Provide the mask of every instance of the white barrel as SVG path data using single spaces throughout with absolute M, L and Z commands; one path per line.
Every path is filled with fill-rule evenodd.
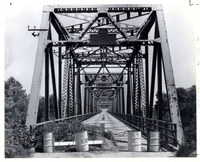
M 43 138 L 43 152 L 50 153 L 54 152 L 54 142 L 53 133 L 51 132 L 47 132 L 49 133 L 44 133 Z
M 87 131 L 86 131 L 79 133 L 75 133 L 75 139 L 76 147 L 76 151 L 82 152 L 83 151 L 88 151 L 89 150 L 88 141 L 88 136 Z
M 128 150 L 134 152 L 140 152 L 141 150 L 141 131 L 129 131 L 128 134 Z
M 148 131 L 147 140 L 147 151 L 152 152 L 159 152 L 160 150 L 160 132 L 158 131 L 150 131 L 149 133 Z

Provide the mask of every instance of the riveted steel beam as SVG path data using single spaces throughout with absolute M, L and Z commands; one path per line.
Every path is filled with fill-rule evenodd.
M 83 6 L 85 5 L 80 6 L 76 5 L 67 6 L 61 5 L 63 6 L 53 6 L 55 14 L 56 13 L 96 13 L 103 9 L 107 11 L 108 12 L 128 12 L 126 11 L 133 12 L 148 12 L 154 9 L 154 5 L 138 5 L 132 4 L 130 5 L 99 5 L 98 7 L 95 5 Z
M 28 126 L 36 124 L 37 120 L 38 106 L 39 102 L 40 92 L 42 81 L 42 77 L 44 62 L 44 52 L 46 47 L 45 40 L 47 39 L 48 31 L 40 31 L 37 49 L 35 64 L 34 69 L 32 82 L 30 96 L 27 114 L 26 121 L 26 125 Z M 50 12 L 43 12 L 42 17 L 41 29 L 49 29 L 49 20 Z M 44 9 L 45 11 L 45 8 Z
M 138 45 L 143 46 L 152 46 L 156 44 L 154 43 L 160 42 L 160 39 L 150 40 L 131 39 L 127 39 L 129 40 L 119 41 L 117 41 L 115 45 L 110 45 L 107 47 L 115 47 L 122 46 L 120 47 L 134 46 Z M 53 43 L 54 48 L 55 47 L 64 46 L 68 46 L 68 47 L 72 46 L 77 45 L 77 47 L 100 47 L 97 45 L 90 45 L 90 44 L 89 40 L 66 40 L 64 41 L 47 41 L 47 43 Z M 107 46 L 106 43 L 105 46 Z
M 156 11 L 157 20 L 159 29 L 159 33 L 161 40 L 161 48 L 163 64 L 165 76 L 165 80 L 166 84 L 170 110 L 172 122 L 177 124 L 177 139 L 180 145 L 183 141 L 183 132 L 181 118 L 178 103 L 177 91 L 176 90 L 174 77 L 173 72 L 172 64 L 170 54 L 169 47 L 165 25 L 163 14 L 164 13 L 160 10 L 158 11 Z

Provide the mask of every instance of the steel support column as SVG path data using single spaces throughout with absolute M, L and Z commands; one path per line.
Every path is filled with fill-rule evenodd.
M 136 92 L 135 94 L 136 90 L 136 65 L 134 56 L 132 62 L 133 66 L 132 70 L 133 82 L 132 92 L 133 96 L 132 94 L 133 108 L 132 106 L 133 115 L 136 115 L 136 101 L 135 103 L 136 96 Z
M 50 59 L 51 69 L 52 83 L 53 91 L 54 101 L 54 105 L 55 109 L 56 119 L 59 119 L 60 118 L 60 114 L 57 104 L 57 94 L 56 87 L 55 72 L 54 65 L 53 52 L 51 47 L 50 52 Z
M 130 80 L 130 65 L 128 65 L 128 72 L 127 77 L 128 75 L 127 84 L 127 114 L 131 114 L 131 91 L 130 93 L 131 89 L 130 83 L 131 85 Z
M 49 119 L 49 48 L 48 46 L 45 50 L 45 121 L 48 121 Z
M 58 109 L 60 113 L 61 111 L 62 97 L 62 47 L 59 47 L 58 50 L 59 51 L 58 54 L 58 94 L 59 98 L 58 103 Z M 59 35 L 59 40 L 62 40 L 62 35 Z
M 157 66 L 157 70 L 158 76 L 157 74 L 158 84 L 158 119 L 161 120 L 162 120 L 162 68 L 161 64 L 162 62 L 161 57 L 162 59 L 162 53 L 159 45 L 158 49 L 159 53 L 158 51 Z
M 41 31 L 39 37 L 37 49 L 36 58 L 34 68 L 32 83 L 31 88 L 30 96 L 27 114 L 26 121 L 26 125 L 28 126 L 36 124 L 37 120 L 38 107 L 40 94 L 41 87 L 42 73 L 43 73 L 44 59 L 45 54 L 44 53 L 46 46 L 44 42 L 46 41 L 48 32 L 49 24 L 49 12 L 45 6 L 43 12 L 42 16 L 41 29 L 47 29 L 47 31 Z
M 165 76 L 165 80 L 168 94 L 169 105 L 171 116 L 172 122 L 177 124 L 177 139 L 180 145 L 183 141 L 183 132 L 181 118 L 179 109 L 178 104 L 177 92 L 176 90 L 173 72 L 171 59 L 170 54 L 168 41 L 166 32 L 164 19 L 162 10 L 157 10 L 156 12 L 158 25 L 159 27 L 159 33 L 161 41 L 161 48 L 163 59 L 163 64 Z
M 122 86 L 121 90 L 122 88 L 122 113 L 125 114 L 125 110 L 124 97 L 124 88 Z
M 82 105 L 81 96 L 81 89 L 80 74 L 80 64 L 77 64 L 77 75 L 76 73 L 77 77 L 76 85 L 77 87 L 77 97 L 76 95 L 77 99 L 76 98 L 77 101 L 77 113 L 78 115 L 82 114 L 82 108 L 81 103 Z
M 120 109 L 121 111 L 120 100 L 120 88 L 118 88 L 118 93 L 117 98 L 118 96 L 117 101 L 117 103 L 118 107 L 117 105 L 118 109 L 118 113 L 121 113 Z
M 85 99 L 84 106 L 84 114 L 88 113 L 88 88 L 85 88 L 85 94 L 84 101 Z
M 123 92 L 124 96 L 124 113 L 127 114 L 127 84 L 124 84 L 123 88 L 124 86 L 124 94 Z M 126 82 L 127 78 L 127 75 L 123 75 L 123 82 Z
M 146 44 L 145 49 L 145 81 L 146 85 L 145 83 L 146 89 L 146 116 L 144 117 L 147 117 L 149 113 L 149 48 Z M 148 33 L 145 37 L 145 39 L 148 39 Z
M 72 70 L 72 85 L 73 99 L 72 98 L 73 102 L 72 113 L 72 116 L 76 115 L 76 105 L 75 92 L 75 87 L 76 83 L 75 80 L 75 62 L 73 58 L 72 65 L 73 63 L 72 67 L 73 65 Z

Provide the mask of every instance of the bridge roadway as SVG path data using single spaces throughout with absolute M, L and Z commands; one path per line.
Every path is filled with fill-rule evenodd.
M 120 121 L 108 113 L 107 114 L 106 110 L 103 110 L 101 113 L 96 115 L 92 117 L 87 120 L 84 121 L 84 124 L 95 125 L 100 126 L 103 122 L 105 125 L 105 131 L 109 131 L 114 137 L 114 138 L 117 142 L 118 148 L 122 151 L 128 151 L 128 131 L 132 131 L 132 130 Z M 141 151 L 147 151 L 147 140 L 143 138 L 141 139 L 142 147 Z
M 142 140 L 142 151 L 140 152 L 129 152 L 128 149 L 128 133 L 131 129 L 117 119 L 112 116 L 104 110 L 104 111 L 84 121 L 85 124 L 93 125 L 97 125 L 98 127 L 101 123 L 105 123 L 105 130 L 111 132 L 117 142 L 117 145 L 114 150 L 113 148 L 115 148 L 111 146 L 109 150 L 105 149 L 100 150 L 84 152 L 67 152 L 41 153 L 34 153 L 32 157 L 33 158 L 133 158 L 137 157 L 142 158 L 152 157 L 150 158 L 169 157 L 175 157 L 175 153 L 171 152 L 166 152 L 162 151 L 158 152 L 147 152 L 147 142 L 143 137 Z M 106 145 L 111 145 L 111 142 Z
M 175 153 L 171 152 L 165 152 L 161 150 L 159 151 L 161 152 L 147 152 L 147 143 L 146 139 L 142 138 L 141 143 L 142 141 L 142 147 L 141 152 L 129 152 L 128 149 L 128 131 L 132 130 L 120 121 L 108 113 L 104 110 L 101 113 L 94 116 L 84 121 L 84 124 L 95 125 L 100 126 L 101 122 L 105 124 L 105 131 L 110 131 L 111 133 L 114 137 L 117 142 L 117 146 L 112 145 L 115 147 L 109 147 L 112 149 L 104 149 L 100 151 L 76 152 L 67 152 L 41 153 L 34 153 L 32 157 L 33 158 L 132 158 L 136 157 L 143 158 L 152 157 L 150 158 L 169 157 L 175 157 Z M 107 145 L 111 145 L 111 143 L 107 143 Z

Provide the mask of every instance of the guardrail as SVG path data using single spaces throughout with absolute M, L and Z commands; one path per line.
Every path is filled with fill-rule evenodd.
M 42 126 L 46 124 L 55 122 L 56 123 L 63 122 L 75 119 L 78 119 L 82 121 L 86 120 L 91 117 L 99 113 L 100 112 L 94 112 L 96 113 L 91 113 L 80 115 L 73 116 L 61 119 L 57 119 L 43 122 L 35 124 L 36 125 L 31 125 L 32 129 L 34 126 L 34 128 Z
M 169 122 L 148 118 L 144 118 L 144 117 L 126 114 L 107 112 L 118 119 L 124 123 L 131 128 L 137 130 L 137 131 L 141 131 L 145 138 L 146 136 L 147 138 L 147 133 L 150 131 L 159 131 L 160 133 L 160 139 L 161 145 L 165 148 L 169 150 L 169 148 L 177 147 L 178 142 L 177 141 L 177 133 L 176 124 Z

